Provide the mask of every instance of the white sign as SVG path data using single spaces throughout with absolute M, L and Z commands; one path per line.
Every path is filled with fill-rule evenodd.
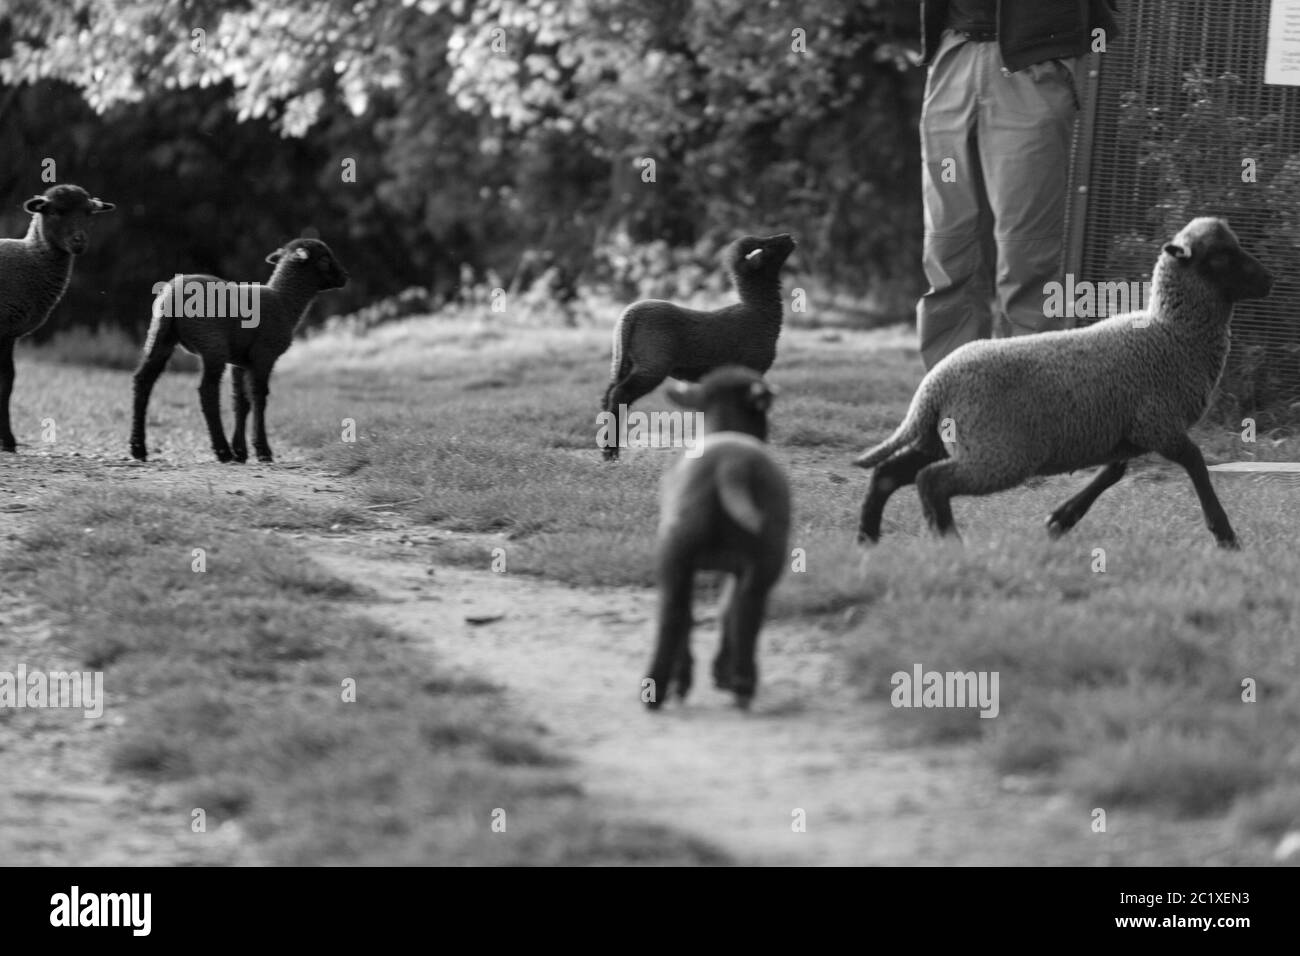
M 1266 84 L 1300 86 L 1300 0 L 1272 0 L 1269 23 L 1264 81 Z

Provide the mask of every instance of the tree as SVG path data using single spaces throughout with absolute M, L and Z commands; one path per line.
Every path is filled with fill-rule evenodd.
M 891 284 L 904 296 L 915 291 L 919 250 L 919 152 L 915 129 L 921 77 L 905 67 L 916 29 L 914 4 L 881 0 L 780 0 L 759 4 L 737 0 L 406 0 L 399 4 L 377 0 L 14 0 L 0 20 L 0 127 L 15 125 L 4 104 L 22 84 L 38 84 L 41 98 L 58 99 L 74 86 L 98 118 L 96 161 L 103 163 L 109 145 L 154 144 L 144 163 L 152 177 L 211 175 L 210 166 L 187 164 L 201 143 L 229 148 L 240 158 L 239 229 L 217 220 L 203 233 L 186 213 L 177 215 L 176 240 L 225 247 L 248 235 L 246 218 L 277 210 L 276 230 L 302 228 L 292 200 L 326 211 L 316 228 L 344 229 L 352 249 L 337 249 L 344 260 L 378 249 L 377 280 L 356 289 L 374 295 L 412 281 L 448 284 L 463 264 L 507 274 L 523 251 L 537 246 L 557 251 L 568 269 L 591 272 L 597 250 L 617 237 L 709 246 L 742 232 L 783 229 L 796 233 L 822 278 L 853 290 Z M 32 180 L 30 152 L 19 168 L 0 158 L 6 182 Z M 25 136 L 62 136 L 35 119 Z M 338 166 L 355 159 L 356 183 L 343 182 Z M 96 121 L 83 113 L 75 130 L 83 135 Z

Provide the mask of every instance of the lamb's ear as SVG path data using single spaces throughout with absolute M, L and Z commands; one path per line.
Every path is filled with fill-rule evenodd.
M 667 389 L 665 395 L 675 404 L 684 408 L 699 409 L 699 385 L 674 384 Z
M 38 194 L 32 197 L 24 203 L 22 208 L 30 214 L 36 214 L 45 210 L 49 201 L 43 196 Z
M 753 250 L 744 256 L 745 260 L 752 265 L 757 265 L 760 261 L 764 250 L 760 247 Z
M 91 211 L 92 215 L 101 213 L 112 212 L 115 208 L 115 204 L 105 202 L 97 198 L 90 199 L 91 207 Z
M 265 260 L 268 263 L 274 264 L 278 263 L 284 254 L 284 249 L 281 248 L 274 251 L 267 256 Z
M 1163 251 L 1168 254 L 1177 259 L 1184 260 L 1191 258 L 1191 251 L 1187 246 L 1177 243 L 1172 242 L 1165 245 Z
M 763 382 L 756 381 L 751 384 L 749 390 L 749 402 L 754 409 L 766 413 L 770 408 L 776 392 L 775 388 Z

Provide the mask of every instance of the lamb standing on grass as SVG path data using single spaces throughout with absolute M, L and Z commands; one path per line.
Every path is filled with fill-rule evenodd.
M 1237 539 L 1211 485 L 1203 457 L 1186 433 L 1204 414 L 1225 365 L 1234 302 L 1267 296 L 1273 280 L 1267 270 L 1243 249 L 1225 220 L 1197 217 L 1166 245 L 1156 264 L 1148 309 L 1106 319 L 1086 328 L 968 343 L 937 364 L 922 380 L 905 419 L 893 436 L 855 460 L 860 467 L 877 466 L 862 507 L 858 542 L 878 541 L 883 507 L 894 490 L 915 481 L 927 523 L 941 534 L 955 533 L 949 499 L 955 495 L 982 495 L 1014 487 L 1033 475 L 1051 475 L 1097 465 L 1104 466 L 1091 482 L 1047 517 L 1049 533 L 1058 537 L 1079 521 L 1102 492 L 1123 478 L 1128 459 L 1153 451 L 1181 465 L 1191 477 L 1209 527 L 1221 547 L 1236 548 Z
M 266 436 L 265 413 L 270 374 L 276 361 L 290 347 L 297 327 L 317 292 L 345 286 L 348 276 L 325 243 L 314 239 L 297 239 L 266 257 L 276 268 L 267 284 L 239 283 L 239 297 L 253 303 L 252 318 L 234 314 L 191 314 L 190 308 L 178 309 L 176 305 L 188 302 L 193 292 L 234 285 L 208 275 L 184 275 L 173 279 L 154 301 L 152 319 L 144 349 L 144 358 L 134 377 L 134 405 L 131 456 L 146 461 L 145 418 L 151 390 L 177 344 L 202 358 L 203 370 L 199 387 L 200 403 L 218 461 L 247 461 L 245 425 L 251 402 L 254 418 L 254 446 L 259 461 L 269 462 L 274 459 Z M 235 410 L 235 428 L 231 444 L 227 444 L 220 416 L 219 384 L 227 364 L 233 365 L 232 386 Z
M 73 185 L 57 185 L 26 201 L 22 208 L 33 216 L 24 239 L 0 239 L 0 450 L 14 452 L 17 444 L 10 425 L 10 400 L 14 379 L 13 351 L 16 338 L 30 333 L 44 324 L 69 284 L 74 258 L 86 250 L 90 216 L 111 211 L 116 207 L 93 197 L 80 187 Z
M 773 365 L 784 313 L 779 272 L 796 244 L 787 233 L 762 238 L 747 236 L 730 245 L 725 256 L 727 268 L 741 302 L 712 311 L 694 310 L 656 299 L 637 301 L 624 310 L 614 328 L 611 379 L 603 400 L 603 411 L 617 415 L 619 411 L 655 389 L 667 377 L 697 383 L 707 372 L 732 363 L 764 373 Z M 616 443 L 604 447 L 604 459 L 613 460 L 620 456 Z
M 693 666 L 689 645 L 694 575 L 702 569 L 728 572 L 720 615 L 722 639 L 712 667 L 716 687 L 733 692 L 740 707 L 747 706 L 757 686 L 755 647 L 768 595 L 784 569 L 790 520 L 790 493 L 786 477 L 766 452 L 767 416 L 773 393 L 757 372 L 735 365 L 711 372 L 698 385 L 674 387 L 668 395 L 678 405 L 704 413 L 704 437 L 698 447 L 699 457 L 684 457 L 664 478 L 657 551 L 657 567 L 661 604 L 656 648 L 649 675 L 651 695 L 646 705 L 655 710 L 674 688 L 683 699 L 691 687 Z

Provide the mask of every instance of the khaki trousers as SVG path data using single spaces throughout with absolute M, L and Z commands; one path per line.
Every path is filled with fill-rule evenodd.
M 972 42 L 953 31 L 945 31 L 928 73 L 920 127 L 923 162 L 924 235 L 923 266 L 930 288 L 916 306 L 922 357 L 927 369 L 959 346 L 982 337 L 1029 334 L 1065 326 L 1063 320 L 1046 318 L 1044 283 L 1059 280 L 1071 138 L 1078 105 L 1074 77 L 1078 59 L 1045 61 L 1015 73 L 1005 73 L 997 42 Z

